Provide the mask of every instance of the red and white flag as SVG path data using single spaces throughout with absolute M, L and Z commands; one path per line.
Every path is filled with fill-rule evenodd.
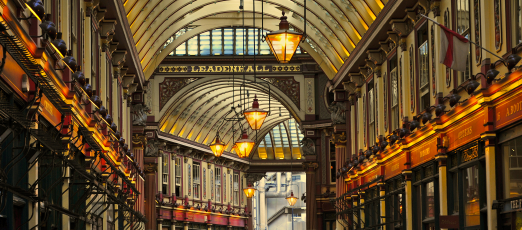
M 467 56 L 469 52 L 470 47 L 468 39 L 457 33 L 440 24 L 439 25 L 441 30 L 440 35 L 441 44 L 440 53 L 440 63 L 442 63 L 448 67 L 455 70 L 465 72 L 468 61 Z

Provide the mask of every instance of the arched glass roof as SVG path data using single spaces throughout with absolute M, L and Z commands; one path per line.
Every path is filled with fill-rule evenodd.
M 299 129 L 296 121 L 293 118 L 275 125 L 273 129 L 266 134 L 259 144 L 257 150 L 257 156 L 254 154 L 254 158 L 262 159 L 275 159 L 279 160 L 284 159 L 301 159 L 302 154 L 301 150 L 300 141 L 303 137 Z
M 182 43 L 171 52 L 170 51 L 169 56 L 209 56 L 232 55 L 255 55 L 271 55 L 272 53 L 267 43 L 262 41 L 262 35 L 270 32 L 264 29 L 261 34 L 261 29 L 253 28 L 227 27 L 229 28 L 220 28 L 204 32 L 191 38 L 187 41 Z M 179 37 L 192 29 L 193 28 L 184 28 L 168 39 L 164 46 L 166 47 Z M 296 54 L 300 54 L 305 53 L 299 46 L 296 51 Z

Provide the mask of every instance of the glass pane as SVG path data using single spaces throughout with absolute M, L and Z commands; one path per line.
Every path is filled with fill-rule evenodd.
M 224 54 L 227 55 L 233 55 L 234 53 L 234 30 L 231 28 L 227 28 L 226 30 L 225 28 L 223 33 L 224 39 Z
M 471 226 L 480 225 L 480 217 L 479 194 L 479 189 L 478 182 L 479 184 L 478 168 L 477 166 L 473 166 L 468 168 L 463 171 L 463 180 L 464 187 L 463 189 L 465 201 L 464 199 L 465 205 L 464 209 L 465 215 L 465 226 Z
M 470 15 L 469 6 L 469 0 L 457 0 L 457 32 L 462 34 L 463 33 L 469 28 L 469 19 Z
M 259 53 L 263 55 L 266 55 L 271 53 L 270 49 L 267 42 L 266 41 L 264 42 L 260 42 L 260 51 Z M 265 35 L 269 32 L 265 30 L 264 30 L 262 35 L 265 34 Z
M 522 43 L 522 12 L 521 14 L 522 8 L 522 0 L 515 0 L 514 3 L 513 7 L 514 13 L 514 21 L 513 19 L 514 29 L 511 31 L 514 31 L 515 36 L 514 41 L 514 45 L 516 45 Z
M 458 182 L 458 175 L 457 173 L 453 173 L 452 175 L 453 185 L 453 190 L 452 188 L 453 194 L 453 212 L 455 213 L 459 212 L 459 199 Z
M 436 216 L 435 215 L 435 194 L 434 183 L 433 181 L 426 184 L 426 216 L 427 218 Z
M 257 54 L 257 47 L 259 47 L 258 32 L 260 30 L 251 28 L 249 29 L 248 30 L 248 48 L 247 46 L 248 51 L 248 55 L 253 55 Z
M 398 87 L 397 74 L 397 70 L 396 67 L 393 71 L 392 69 L 391 75 L 392 99 L 392 106 L 396 106 L 398 103 Z
M 212 49 L 213 55 L 222 55 L 222 29 L 216 29 L 212 31 Z
M 210 55 L 210 31 L 209 33 L 208 31 L 201 34 L 200 35 L 200 55 Z
M 188 51 L 188 55 L 197 55 L 198 53 L 198 36 L 194 36 L 196 37 L 193 37 L 187 41 L 188 47 L 187 46 Z
M 420 69 L 420 79 L 421 95 L 423 95 L 425 90 L 429 90 L 429 87 L 427 87 L 429 82 L 429 74 L 428 70 L 429 66 L 428 61 L 428 43 L 426 40 L 419 48 Z
M 522 142 L 522 138 L 518 138 L 505 143 L 502 145 L 502 149 L 504 156 L 504 166 L 508 161 L 509 163 L 508 167 L 504 167 L 505 183 L 506 198 L 518 197 L 518 196 L 522 195 Z
M 245 49 L 244 45 L 246 44 L 246 41 L 244 36 L 246 32 L 246 29 L 244 28 L 236 28 L 236 37 L 235 35 L 236 41 L 236 55 L 242 55 L 245 53 Z

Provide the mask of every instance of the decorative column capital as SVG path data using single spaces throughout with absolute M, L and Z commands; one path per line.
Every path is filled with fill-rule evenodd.
M 136 133 L 136 134 L 133 135 L 132 140 L 132 148 L 135 149 L 144 149 L 144 147 L 147 142 L 146 136 L 142 135 Z
M 146 163 L 145 166 L 144 172 L 147 174 L 155 174 L 153 173 L 157 172 L 157 163 Z
M 247 173 L 245 177 L 246 177 L 247 183 L 248 184 L 252 184 L 260 180 L 265 177 L 265 174 L 259 173 Z
M 314 174 L 316 169 L 319 167 L 317 162 L 303 162 L 302 165 L 303 165 L 303 169 L 305 170 L 307 174 Z
M 346 147 L 346 141 L 347 143 L 345 132 L 343 132 L 339 134 L 337 133 L 333 133 L 330 140 L 331 143 L 335 144 L 336 149 L 337 148 Z

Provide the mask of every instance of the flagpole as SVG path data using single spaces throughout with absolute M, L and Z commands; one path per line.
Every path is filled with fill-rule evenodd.
M 492 52 L 485 48 L 481 46 L 476 43 L 472 42 L 470 39 L 466 39 L 469 40 L 467 41 L 482 49 L 489 53 L 498 58 L 503 62 L 506 63 L 506 61 L 501 57 Z M 423 14 L 418 14 L 425 18 L 433 22 L 438 25 L 440 25 L 440 23 L 439 23 L 433 19 Z

